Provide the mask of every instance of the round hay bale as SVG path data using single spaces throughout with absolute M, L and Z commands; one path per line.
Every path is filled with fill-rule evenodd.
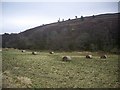
M 86 58 L 91 59 L 92 59 L 92 55 L 86 55 Z
M 107 55 L 103 55 L 99 57 L 102 59 L 106 59 L 107 57 Z
M 61 59 L 63 59 L 63 61 L 71 61 L 71 57 L 69 56 L 65 56 Z
M 37 55 L 37 52 L 32 52 L 33 55 Z
M 51 52 L 48 53 L 53 54 L 55 53 L 51 51 Z
M 22 52 L 25 52 L 25 50 L 22 50 Z

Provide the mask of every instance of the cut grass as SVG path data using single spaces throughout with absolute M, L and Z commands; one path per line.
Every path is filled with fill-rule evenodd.
M 100 59 L 98 55 L 100 54 L 96 53 L 98 54 L 90 52 L 93 56 L 93 59 L 87 59 L 86 60 L 85 55 L 89 53 L 83 52 L 58 52 L 53 54 L 49 54 L 49 52 L 38 52 L 38 54 L 36 55 L 32 55 L 30 51 L 25 51 L 27 52 L 23 53 L 19 50 L 9 49 L 7 51 L 5 50 L 2 51 L 3 56 L 2 54 L 3 62 L 2 60 L 3 76 L 4 76 L 10 77 L 7 79 L 3 78 L 3 86 L 6 87 L 5 84 L 8 83 L 10 84 L 9 87 L 16 87 L 16 88 L 20 87 L 39 88 L 72 88 L 70 87 L 77 88 L 113 88 L 118 87 L 119 82 L 118 81 L 118 56 L 116 55 L 108 54 L 108 58 L 106 59 Z M 31 83 L 30 85 L 25 85 L 22 83 L 21 82 L 23 81 L 18 80 L 18 77 L 24 77 L 28 78 Z M 63 62 L 61 57 L 65 55 L 68 55 L 72 57 L 72 61 L 70 62 Z M 7 71 L 9 71 L 9 74 L 5 74 L 3 73 Z

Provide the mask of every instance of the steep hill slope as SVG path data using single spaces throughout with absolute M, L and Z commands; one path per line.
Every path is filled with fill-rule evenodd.
M 48 50 L 89 50 L 93 51 L 98 50 L 102 50 L 107 51 L 116 50 L 118 46 L 118 17 L 120 14 L 118 13 L 114 14 L 108 14 L 98 15 L 94 17 L 93 16 L 68 20 L 60 22 L 53 23 L 41 26 L 36 27 L 25 31 L 18 34 L 3 34 L 3 44 L 2 42 L 3 47 L 10 47 L 24 49 L 29 49 Z

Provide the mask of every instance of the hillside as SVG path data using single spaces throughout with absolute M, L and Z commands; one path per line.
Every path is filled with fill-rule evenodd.
M 120 13 L 117 13 L 113 14 L 108 14 L 96 15 L 95 17 L 91 16 L 87 17 L 74 19 L 70 20 L 63 21 L 49 24 L 36 27 L 17 34 L 6 34 L 6 33 L 2 35 L 2 43 L 3 47 L 17 48 L 22 49 L 28 49 L 47 50 L 57 50 L 66 51 L 71 50 L 84 51 L 82 50 L 95 51 L 99 50 L 106 51 L 116 51 L 118 46 L 118 17 L 120 14 Z

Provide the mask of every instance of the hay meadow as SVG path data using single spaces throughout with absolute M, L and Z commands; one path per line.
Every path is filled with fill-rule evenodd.
M 3 49 L 0 53 L 2 53 L 2 62 L 3 88 L 114 88 L 119 87 L 118 75 L 119 71 L 118 66 L 118 55 L 106 53 L 108 57 L 107 59 L 100 59 L 101 52 L 56 52 L 53 54 L 51 54 L 47 51 L 37 51 L 37 55 L 32 55 L 30 50 L 26 50 L 25 52 L 21 52 L 21 50 L 15 49 Z M 69 56 L 70 56 L 72 60 L 69 62 L 62 61 L 62 57 L 66 55 Z M 84 57 L 88 54 L 94 55 L 92 59 L 88 59 Z

